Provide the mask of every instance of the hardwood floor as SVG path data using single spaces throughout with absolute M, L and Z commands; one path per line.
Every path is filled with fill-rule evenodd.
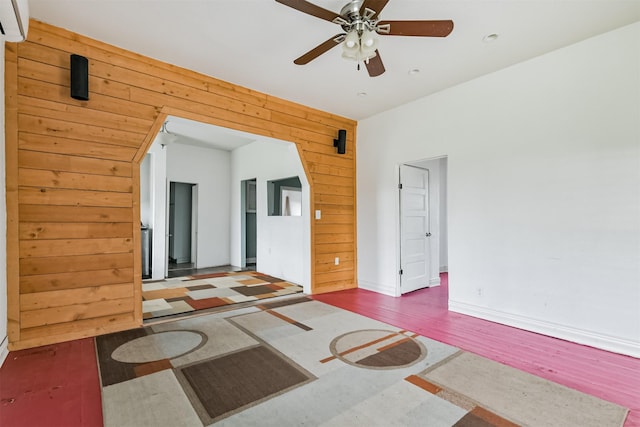
M 0 426 L 13 427 L 43 427 L 48 426 L 71 427 L 103 427 L 100 385 L 93 337 L 56 344 L 10 352 L 0 371 Z
M 441 277 L 441 286 L 417 291 L 395 298 L 360 289 L 355 289 L 313 296 L 317 300 L 376 319 L 460 348 L 572 388 L 630 408 L 625 427 L 640 426 L 640 359 L 617 354 L 482 320 L 448 311 L 448 277 L 445 272 Z
M 399 298 L 395 298 L 357 289 L 318 295 L 313 298 L 420 334 L 486 357 L 592 395 L 631 408 L 625 427 L 640 426 L 640 360 L 457 314 L 447 311 L 448 286 L 447 274 L 443 274 L 441 286 L 417 291 Z M 79 340 L 10 353 L 0 372 L 0 425 L 25 427 L 56 426 L 102 426 L 102 412 L 100 391 L 93 338 Z

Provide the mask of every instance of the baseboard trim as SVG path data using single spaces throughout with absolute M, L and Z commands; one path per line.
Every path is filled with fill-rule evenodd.
M 4 338 L 0 344 L 0 366 L 1 368 L 3 364 L 7 357 L 9 353 L 8 346 L 8 337 L 5 336 Z
M 442 266 L 441 265 L 439 269 L 440 273 L 442 273 L 448 272 L 448 266 L 446 265 Z
M 494 310 L 465 303 L 449 300 L 449 310 L 455 312 L 510 326 L 564 340 L 593 347 L 620 354 L 631 356 L 636 358 L 640 357 L 640 343 L 600 334 L 588 331 L 570 327 L 523 316 Z
M 371 282 L 365 280 L 359 279 L 358 282 L 358 288 L 382 294 L 394 297 L 400 296 L 395 293 L 395 288 L 384 287 L 384 286 Z
M 429 287 L 435 286 L 439 286 L 441 284 L 441 280 L 439 276 L 438 277 L 430 279 L 429 282 Z

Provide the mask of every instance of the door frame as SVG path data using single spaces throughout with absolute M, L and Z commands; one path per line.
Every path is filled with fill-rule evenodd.
M 171 220 L 170 199 L 171 183 L 186 184 L 191 186 L 191 205 L 190 232 L 191 236 L 190 249 L 190 261 L 197 269 L 197 230 L 198 208 L 198 184 L 175 181 L 167 179 L 166 208 L 166 221 L 165 266 L 165 279 L 168 275 L 170 251 L 169 249 Z
M 246 216 L 249 211 L 247 208 L 247 201 L 248 187 L 252 185 L 254 186 L 253 194 L 255 199 L 253 203 L 257 203 L 257 179 L 255 176 L 254 178 L 244 179 L 240 181 L 241 185 L 240 198 L 240 229 L 241 235 L 240 239 L 241 257 L 240 268 L 246 268 L 247 262 L 247 229 Z M 251 212 L 257 215 L 257 209 L 253 209 Z M 254 261 L 257 265 L 257 252 Z M 256 228 L 257 226 L 257 220 L 256 222 Z M 257 246 L 257 240 L 256 242 L 256 248 Z
M 427 287 L 440 286 L 440 236 L 441 232 L 440 227 L 440 198 L 448 195 L 448 187 L 445 195 L 441 195 L 440 183 L 441 173 L 435 174 L 430 171 L 429 188 L 429 213 L 430 229 L 432 234 L 431 239 L 431 256 L 437 265 L 431 265 L 431 276 Z M 394 296 L 401 296 L 401 277 L 400 273 L 401 265 L 401 223 L 402 219 L 401 214 L 401 196 L 399 187 L 400 181 L 400 170 L 402 165 L 417 167 L 424 169 L 430 169 L 424 164 L 445 159 L 449 160 L 447 155 L 440 156 L 417 160 L 412 160 L 401 162 L 396 164 L 396 178 L 395 186 L 397 190 L 397 196 L 395 197 L 396 207 L 396 285 Z

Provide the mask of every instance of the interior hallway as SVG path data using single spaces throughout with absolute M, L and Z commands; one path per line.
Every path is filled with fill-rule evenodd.
M 516 329 L 447 311 L 448 282 L 446 274 L 442 274 L 442 286 L 417 291 L 399 298 L 395 298 L 358 289 L 313 296 L 318 300 L 382 321 L 461 348 L 621 405 L 631 408 L 625 427 L 640 425 L 640 360 Z M 81 340 L 10 353 L 0 372 L 0 426 L 102 426 L 102 414 L 100 390 L 93 337 Z

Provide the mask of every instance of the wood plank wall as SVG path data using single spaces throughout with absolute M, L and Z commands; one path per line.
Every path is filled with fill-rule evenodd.
M 322 210 L 322 220 L 311 220 L 312 292 L 317 293 L 356 287 L 355 160 L 355 140 L 356 122 L 225 82 L 117 48 L 32 19 L 27 42 L 5 45 L 8 312 L 10 349 L 20 349 L 131 328 L 141 325 L 141 260 L 139 220 L 139 164 L 168 114 L 296 143 L 311 189 L 311 211 Z M 89 58 L 90 101 L 78 101 L 70 98 L 69 56 L 72 52 Z M 338 156 L 332 143 L 339 129 L 347 129 L 347 154 Z M 333 265 L 336 255 L 342 260 L 339 266 Z

